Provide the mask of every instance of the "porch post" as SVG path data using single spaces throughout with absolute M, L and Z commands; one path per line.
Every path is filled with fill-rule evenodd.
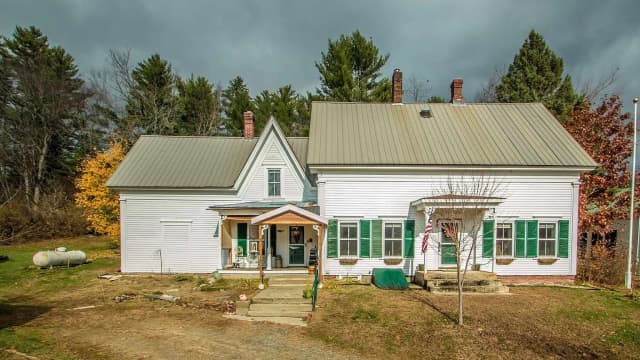
M 263 232 L 262 225 L 260 222 L 258 225 L 258 255 L 259 253 L 258 259 L 258 263 L 260 278 L 260 283 L 263 284 L 264 273 L 263 272 L 263 254 L 262 256 L 263 248 Z
M 318 246 L 318 264 L 319 278 L 319 282 L 322 283 L 324 278 L 323 277 L 323 258 L 324 258 L 322 249 L 323 241 L 323 233 L 324 225 L 322 224 L 317 224 L 319 225 Z

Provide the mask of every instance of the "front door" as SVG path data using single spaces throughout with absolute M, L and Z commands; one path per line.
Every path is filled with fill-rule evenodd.
M 289 226 L 289 266 L 304 266 L 304 251 L 304 226 Z
M 449 226 L 453 226 L 457 229 L 457 223 L 446 223 L 441 223 L 440 231 L 441 247 L 440 245 L 441 259 L 441 265 L 445 266 L 456 265 L 456 254 L 455 245 L 453 239 L 447 236 L 446 230 Z

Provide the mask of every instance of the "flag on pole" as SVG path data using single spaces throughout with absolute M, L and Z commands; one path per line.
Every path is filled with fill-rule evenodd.
M 430 217 L 424 229 L 424 234 L 421 247 L 422 253 L 425 253 L 427 248 L 429 236 L 432 230 L 432 221 Z

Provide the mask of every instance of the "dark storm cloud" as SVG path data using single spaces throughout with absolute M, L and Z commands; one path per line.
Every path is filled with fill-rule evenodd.
M 385 71 L 388 75 L 397 66 L 407 74 L 430 80 L 433 94 L 448 97 L 448 86 L 453 76 L 465 78 L 465 94 L 470 100 L 494 70 L 508 65 L 532 27 L 543 34 L 551 48 L 565 60 L 566 70 L 578 85 L 599 79 L 616 67 L 621 67 L 616 89 L 624 95 L 625 103 L 640 92 L 638 76 L 640 49 L 640 23 L 636 20 L 639 6 L 635 1 L 458 1 L 326 1 L 318 2 L 288 1 L 238 1 L 228 2 L 190 1 L 1 1 L 0 34 L 9 36 L 16 25 L 37 25 L 49 36 L 51 43 L 64 46 L 75 58 L 84 72 L 103 66 L 108 49 L 130 48 L 137 62 L 156 52 L 169 60 L 181 75 L 201 74 L 224 86 L 235 75 L 243 76 L 254 94 L 263 89 L 274 89 L 289 82 L 299 91 L 312 90 L 318 85 L 318 74 L 313 65 L 327 45 L 327 40 L 358 29 L 366 36 L 371 36 L 380 49 L 392 55 Z

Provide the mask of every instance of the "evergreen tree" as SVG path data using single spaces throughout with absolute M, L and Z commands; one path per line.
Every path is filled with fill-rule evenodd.
M 434 96 L 436 95 L 432 96 L 427 99 L 427 103 L 445 103 L 447 102 L 445 98 L 438 96 Z
M 306 98 L 296 93 L 291 85 L 285 85 L 274 92 L 270 92 L 266 90 L 262 91 L 255 100 L 256 134 L 260 133 L 271 115 L 276 119 L 286 136 L 308 136 L 310 114 L 311 94 Z
M 154 54 L 147 59 L 137 65 L 132 72 L 133 84 L 127 101 L 126 110 L 127 116 L 132 123 L 135 130 L 140 130 L 147 134 L 154 134 L 167 135 L 176 134 L 179 130 L 177 107 L 176 84 L 177 78 L 172 72 L 171 65 L 157 54 Z
M 225 114 L 224 124 L 227 132 L 232 135 L 237 136 L 242 136 L 244 126 L 243 119 L 243 113 L 248 110 L 253 110 L 253 103 L 247 87 L 240 75 L 229 82 L 229 86 L 222 92 L 222 107 Z
M 195 78 L 192 76 L 185 81 L 183 80 L 178 81 L 178 89 L 180 108 L 180 124 L 178 132 L 182 135 L 199 135 L 210 136 L 215 135 L 220 124 L 220 110 L 219 95 L 212 84 L 205 78 L 201 76 Z
M 254 101 L 255 109 L 254 116 L 255 114 L 255 133 L 259 135 L 269 119 L 274 113 L 273 99 L 273 95 L 269 90 L 264 90 L 256 96 Z
M 34 27 L 25 28 L 17 27 L 12 38 L 4 38 L 0 43 L 0 66 L 3 103 L 0 115 L 0 136 L 3 140 L 0 168 L 3 169 L 3 183 L 6 179 L 4 172 L 10 170 L 18 183 L 13 185 L 19 187 L 29 205 L 37 205 L 46 186 L 57 180 L 62 180 L 75 172 L 74 152 L 81 145 L 80 138 L 84 130 L 81 118 L 89 94 L 85 91 L 73 58 L 62 48 L 49 46 L 47 37 L 38 29 Z
M 563 76 L 563 60 L 549 48 L 541 35 L 532 30 L 519 51 L 515 56 L 513 62 L 509 67 L 507 74 L 502 77 L 500 82 L 496 87 L 496 97 L 499 102 L 541 102 L 561 120 L 566 122 L 568 112 L 576 106 L 581 100 L 574 92 L 570 76 Z
M 317 90 L 318 94 L 329 100 L 342 101 L 360 101 L 364 102 L 383 101 L 390 101 L 391 91 L 391 84 L 388 78 L 379 79 L 381 75 L 381 69 L 389 59 L 389 54 L 382 55 L 371 39 L 368 40 L 361 35 L 358 30 L 350 35 L 341 35 L 339 39 L 335 41 L 329 40 L 327 52 L 322 52 L 322 61 L 314 63 L 320 73 L 321 87 Z

